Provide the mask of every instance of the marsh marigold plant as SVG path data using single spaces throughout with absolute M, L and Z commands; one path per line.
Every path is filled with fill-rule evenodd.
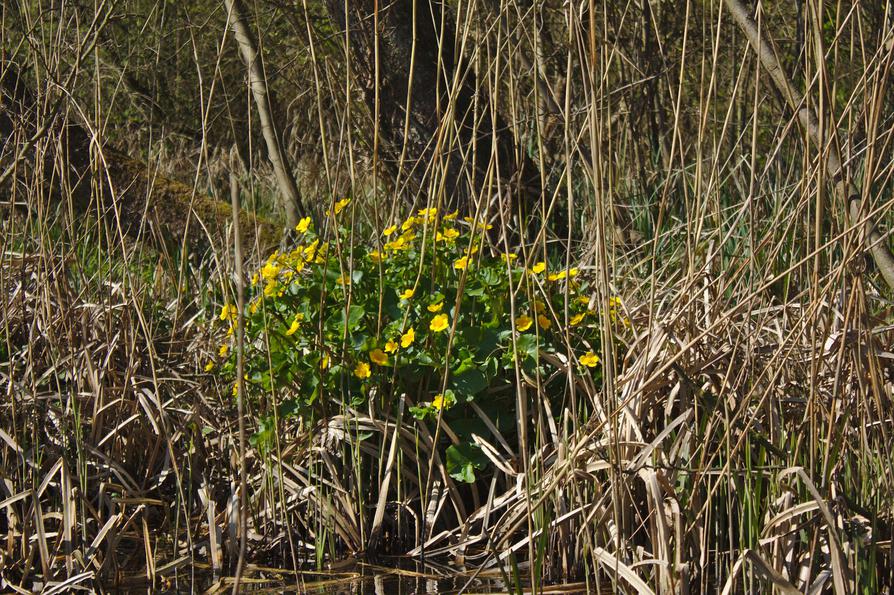
M 407 395 L 410 413 L 422 423 L 447 422 L 463 443 L 462 453 L 474 450 L 470 435 L 490 432 L 471 408 L 472 401 L 503 431 L 511 433 L 516 424 L 515 366 L 523 368 L 526 377 L 557 381 L 555 362 L 568 362 L 570 373 L 601 379 L 599 332 L 600 317 L 584 274 L 575 269 L 566 270 L 541 257 L 525 259 L 524 253 L 493 254 L 484 242 L 487 225 L 425 208 L 407 219 L 390 224 L 364 245 L 349 241 L 347 199 L 341 199 L 325 219 L 328 233 L 317 233 L 309 218 L 302 219 L 295 230 L 299 241 L 291 250 L 273 252 L 255 274 L 246 310 L 245 383 L 248 399 L 276 392 L 279 420 L 298 417 L 311 424 L 342 404 L 366 408 L 373 394 L 377 405 L 395 413 L 401 395 Z M 235 358 L 226 343 L 220 350 L 220 362 L 209 362 L 218 373 L 234 376 Z M 468 482 L 475 474 L 454 451 L 451 457 L 455 477 Z M 225 304 L 215 317 L 219 324 L 236 325 L 236 307 Z M 255 446 L 262 447 L 274 424 L 273 414 L 258 422 L 263 431 L 255 435 Z M 620 300 L 613 300 L 608 318 L 623 332 Z

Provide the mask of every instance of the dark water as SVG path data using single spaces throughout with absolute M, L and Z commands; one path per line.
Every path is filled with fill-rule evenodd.
M 501 579 L 491 575 L 482 577 L 471 572 L 465 573 L 444 573 L 444 568 L 439 568 L 437 574 L 430 569 L 418 571 L 372 567 L 362 567 L 352 576 L 344 576 L 339 580 L 323 579 L 318 583 L 309 580 L 305 582 L 303 592 L 318 595 L 371 595 L 466 594 L 471 595 L 495 593 L 532 593 L 529 584 L 514 584 L 510 587 Z M 540 586 L 536 589 L 537 593 L 558 595 L 582 593 L 588 593 L 587 585 L 581 583 L 560 585 Z
M 505 593 L 509 592 L 503 582 L 498 580 L 474 579 L 464 576 L 430 578 L 389 573 L 377 573 L 364 575 L 325 585 L 314 586 L 312 582 L 305 582 L 306 593 L 318 595 L 398 595 L 471 593 Z
M 398 568 L 376 566 L 354 562 L 332 570 L 292 572 L 274 568 L 248 565 L 239 585 L 239 593 L 306 593 L 316 595 L 386 595 L 451 594 L 534 593 L 525 575 L 509 579 L 509 584 L 493 569 L 477 574 L 473 571 L 445 566 L 432 567 L 415 564 Z M 230 593 L 233 587 L 234 577 L 213 577 L 201 574 L 179 573 L 157 582 L 147 589 L 145 584 L 132 584 L 123 591 L 119 590 L 124 584 L 110 590 L 118 592 L 178 593 L 185 592 Z M 591 592 L 585 583 L 572 583 L 536 587 L 537 595 L 561 595 Z

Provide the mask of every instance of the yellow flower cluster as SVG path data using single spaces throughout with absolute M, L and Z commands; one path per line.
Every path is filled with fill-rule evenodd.
M 385 251 L 390 252 L 410 249 L 417 236 L 414 227 L 431 223 L 436 223 L 438 218 L 438 212 L 436 208 L 423 208 L 418 211 L 416 216 L 410 216 L 399 225 L 395 224 L 385 228 L 381 234 L 386 238 L 390 238 L 400 231 L 400 235 L 393 239 L 389 239 L 384 245 Z M 453 242 L 460 237 L 461 233 L 449 223 L 457 217 L 457 212 L 452 212 L 441 217 L 442 227 L 435 230 L 435 242 Z
M 579 272 L 577 268 L 572 268 L 567 270 L 563 270 L 556 273 L 552 273 L 547 275 L 548 281 L 557 281 L 565 279 L 566 277 L 573 278 L 577 276 Z
M 394 240 L 385 243 L 384 248 L 387 251 L 395 251 L 408 250 L 412 245 L 412 243 L 416 236 L 415 232 L 411 229 L 408 229 Z

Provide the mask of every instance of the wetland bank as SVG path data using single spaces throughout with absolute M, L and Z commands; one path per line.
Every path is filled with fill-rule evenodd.
M 20 0 L 0 7 L 0 582 L 4 591 L 120 590 L 354 593 L 429 592 L 883 592 L 892 588 L 892 306 L 891 208 L 894 18 L 884 3 L 765 3 L 756 14 L 737 0 L 611 2 L 376 0 L 101 2 L 90 5 Z

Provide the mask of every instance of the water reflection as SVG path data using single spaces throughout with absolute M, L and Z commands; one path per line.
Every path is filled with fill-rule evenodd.
M 315 585 L 313 581 L 305 582 L 306 592 L 316 595 L 401 595 L 446 594 L 468 592 L 477 594 L 486 593 L 505 593 L 509 590 L 501 580 L 485 578 L 472 578 L 466 575 L 436 576 L 420 572 L 401 570 L 392 570 L 360 568 L 356 575 L 338 580 L 326 579 Z

